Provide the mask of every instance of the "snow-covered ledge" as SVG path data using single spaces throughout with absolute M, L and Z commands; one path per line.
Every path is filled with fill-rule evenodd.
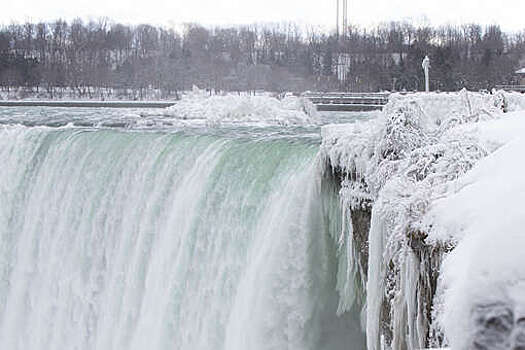
M 525 167 L 522 154 L 525 148 L 525 109 L 525 96 L 501 92 L 485 94 L 462 92 L 447 94 L 432 94 L 394 95 L 379 117 L 368 122 L 324 127 L 321 154 L 327 173 L 336 174 L 341 184 L 340 194 L 343 207 L 344 225 L 339 239 L 340 257 L 347 264 L 339 264 L 347 270 L 339 273 L 340 312 L 350 309 L 357 299 L 355 291 L 367 288 L 365 312 L 368 349 L 375 350 L 384 346 L 396 349 L 417 349 L 450 345 L 454 349 L 514 349 L 525 345 L 525 206 L 521 205 L 525 195 Z

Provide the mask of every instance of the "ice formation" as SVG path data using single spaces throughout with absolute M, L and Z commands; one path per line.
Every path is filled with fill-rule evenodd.
M 521 345 L 524 302 L 518 298 L 523 272 L 523 258 L 520 254 L 525 238 L 520 232 L 525 216 L 519 202 L 523 196 L 519 154 L 525 144 L 521 139 L 525 126 L 524 112 L 506 113 L 525 109 L 525 99 L 522 95 L 495 91 L 491 94 L 471 93 L 464 90 L 458 93 L 393 95 L 380 117 L 369 122 L 343 126 L 325 126 L 322 131 L 321 157 L 327 168 L 341 179 L 341 199 L 345 224 L 339 240 L 342 254 L 346 254 L 348 263 L 344 281 L 340 282 L 340 308 L 349 308 L 354 301 L 354 290 L 366 289 L 366 324 L 368 349 L 414 349 L 451 344 L 453 349 L 490 348 L 507 349 L 507 344 Z M 363 224 L 360 231 L 355 228 L 356 216 L 369 218 L 369 228 Z M 499 341 L 499 347 L 490 347 Z
M 307 99 L 291 96 L 287 96 L 280 100 L 271 96 L 228 95 L 222 96 L 218 95 L 210 96 L 194 91 L 165 111 L 166 116 L 187 120 L 202 120 L 208 125 L 216 126 L 225 123 L 253 123 L 265 125 L 310 125 L 318 123 L 318 118 L 315 106 Z

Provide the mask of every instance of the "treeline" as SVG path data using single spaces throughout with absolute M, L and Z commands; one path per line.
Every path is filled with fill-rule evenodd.
M 514 71 L 519 68 L 525 53 L 525 32 L 518 34 L 506 34 L 496 25 L 485 27 L 475 24 L 434 28 L 403 23 L 384 24 L 372 29 L 350 27 L 347 33 L 338 37 L 312 29 L 304 30 L 293 24 L 208 29 L 197 25 L 187 25 L 182 33 L 169 29 L 147 25 L 128 26 L 102 19 L 85 23 L 81 20 L 17 24 L 0 27 L 0 88 L 24 87 L 33 90 L 43 90 L 51 96 L 59 89 L 71 88 L 80 96 L 91 95 L 96 88 L 127 90 L 132 92 L 134 98 L 142 98 L 145 90 L 156 89 L 166 96 L 196 86 L 216 90 L 241 91 L 264 90 L 276 91 L 335 90 L 364 91 L 423 89 L 422 59 L 428 54 L 431 59 L 431 88 L 441 90 L 457 90 L 465 87 L 472 90 L 489 89 L 500 83 L 511 83 L 515 81 Z

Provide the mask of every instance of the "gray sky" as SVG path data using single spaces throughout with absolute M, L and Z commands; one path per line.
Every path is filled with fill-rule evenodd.
M 335 0 L 143 0 L 128 1 L 122 0 L 4 0 L 9 2 L 8 6 L 3 5 L 0 14 L 0 22 L 4 23 L 46 20 L 51 20 L 60 17 L 68 20 L 77 17 L 86 19 L 104 16 L 125 23 L 149 23 L 169 26 L 189 22 L 196 22 L 207 25 L 246 24 L 257 22 L 273 22 L 292 21 L 304 24 L 319 26 L 326 30 L 332 29 L 335 21 Z M 425 1 L 405 0 L 349 0 L 349 22 L 367 26 L 386 21 L 414 18 L 416 23 L 426 21 L 433 24 L 475 22 L 485 24 L 500 24 L 505 31 L 515 31 L 525 29 L 525 0 L 429 0 Z

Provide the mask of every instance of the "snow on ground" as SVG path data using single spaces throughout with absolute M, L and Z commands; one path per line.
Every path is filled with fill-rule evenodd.
M 442 285 L 444 296 L 443 313 L 438 317 L 453 348 L 464 349 L 474 340 L 493 349 L 522 348 L 525 344 L 525 228 L 525 164 L 522 159 L 525 148 L 525 112 L 516 112 L 500 119 L 482 123 L 473 128 L 488 149 L 494 150 L 490 155 L 480 161 L 472 170 L 455 182 L 448 184 L 445 196 L 432 204 L 424 219 L 427 225 L 432 225 L 429 238 L 433 240 L 453 239 L 459 243 L 445 260 L 443 268 Z
M 443 330 L 454 349 L 463 349 L 476 338 L 490 347 L 498 336 L 486 331 L 508 323 L 511 332 L 515 321 L 505 321 L 519 316 L 522 308 L 525 321 L 525 303 L 515 298 L 525 276 L 525 258 L 520 254 L 525 246 L 525 233 L 520 233 L 525 222 L 525 208 L 519 203 L 525 196 L 525 179 L 520 154 L 525 147 L 525 112 L 503 113 L 525 109 L 525 97 L 519 94 L 499 92 L 486 94 L 462 92 L 447 94 L 433 94 L 393 95 L 381 116 L 368 122 L 342 126 L 325 126 L 322 131 L 321 158 L 334 169 L 343 173 L 341 196 L 345 210 L 355 210 L 365 203 L 373 202 L 371 226 L 368 238 L 369 251 L 366 311 L 368 349 L 380 349 L 382 339 L 394 349 L 423 348 L 427 345 L 444 345 L 439 336 Z M 438 294 L 430 311 L 430 302 L 418 289 L 429 288 L 430 267 L 436 264 L 441 271 Z M 421 243 L 430 246 L 431 257 L 409 248 Z M 349 263 L 347 276 L 355 275 L 360 266 Z M 346 237 L 344 229 L 340 242 L 353 240 L 351 226 Z M 350 260 L 356 261 L 359 252 L 348 252 Z M 451 250 L 443 266 L 439 267 L 440 259 Z M 352 294 L 342 291 L 341 298 Z M 434 318 L 427 318 L 431 310 Z
M 310 125 L 318 123 L 319 119 L 314 105 L 309 100 L 292 96 L 287 96 L 281 100 L 268 96 L 227 95 L 223 96 L 211 96 L 196 91 L 188 95 L 174 105 L 165 110 L 166 116 L 184 120 L 203 120 L 209 125 L 218 125 L 224 123 L 260 123 L 266 125 Z

